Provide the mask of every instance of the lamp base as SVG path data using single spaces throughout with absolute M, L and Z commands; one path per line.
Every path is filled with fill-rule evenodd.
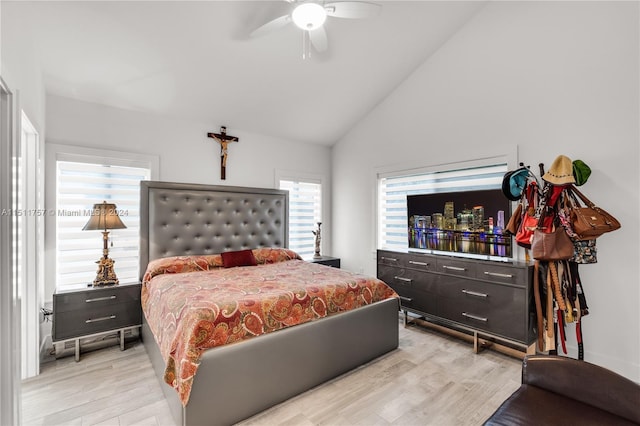
M 93 282 L 94 287 L 98 286 L 117 285 L 120 283 L 113 269 L 114 265 L 114 261 L 108 257 L 104 257 L 97 261 L 98 267 L 97 276 Z

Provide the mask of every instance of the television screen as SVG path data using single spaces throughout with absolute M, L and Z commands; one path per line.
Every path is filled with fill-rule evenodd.
M 484 190 L 457 192 L 407 195 L 407 205 L 409 248 L 437 251 L 468 255 L 472 257 L 483 257 L 512 258 L 512 237 L 504 232 L 505 222 L 510 217 L 511 203 L 498 188 L 494 190 Z

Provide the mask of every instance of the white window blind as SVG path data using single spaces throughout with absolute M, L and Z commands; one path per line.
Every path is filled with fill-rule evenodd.
M 122 221 L 128 228 L 111 230 L 109 234 L 109 256 L 115 261 L 114 270 L 120 282 L 138 281 L 139 217 L 139 181 L 150 179 L 151 169 L 143 167 L 127 167 L 100 160 L 102 164 L 76 161 L 57 161 L 57 197 L 56 232 L 57 272 L 56 287 L 60 288 L 89 283 L 94 280 L 97 270 L 96 262 L 102 255 L 102 233 L 98 231 L 83 231 L 93 205 L 104 201 L 115 204 Z
M 312 258 L 315 251 L 315 236 L 313 232 L 317 227 L 317 223 L 322 221 L 321 216 L 321 184 L 316 182 L 303 181 L 299 180 L 283 180 L 279 180 L 279 189 L 289 190 L 289 248 L 295 251 L 302 257 L 306 259 Z
M 507 163 L 477 167 L 412 174 L 400 173 L 378 178 L 378 248 L 385 249 L 406 249 L 408 245 L 408 227 L 406 196 L 412 194 L 444 193 L 473 190 L 496 189 L 501 188 L 502 179 L 507 170 Z

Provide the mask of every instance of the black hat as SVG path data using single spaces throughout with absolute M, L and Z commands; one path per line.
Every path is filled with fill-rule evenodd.
M 526 186 L 529 171 L 526 167 L 522 167 L 516 170 L 507 172 L 503 177 L 502 186 L 502 192 L 510 201 L 516 201 L 521 198 L 521 196 Z

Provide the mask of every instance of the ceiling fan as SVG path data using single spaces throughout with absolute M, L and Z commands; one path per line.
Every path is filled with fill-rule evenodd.
M 309 42 L 317 52 L 323 52 L 327 50 L 328 46 L 327 34 L 323 25 L 327 17 L 332 17 L 352 19 L 364 19 L 377 15 L 382 7 L 378 4 L 365 1 L 353 1 L 327 2 L 315 0 L 283 0 L 292 4 L 290 13 L 283 15 L 264 24 L 253 31 L 249 36 L 257 37 L 282 28 L 292 22 L 299 28 L 303 30 L 303 58 L 310 55 Z

